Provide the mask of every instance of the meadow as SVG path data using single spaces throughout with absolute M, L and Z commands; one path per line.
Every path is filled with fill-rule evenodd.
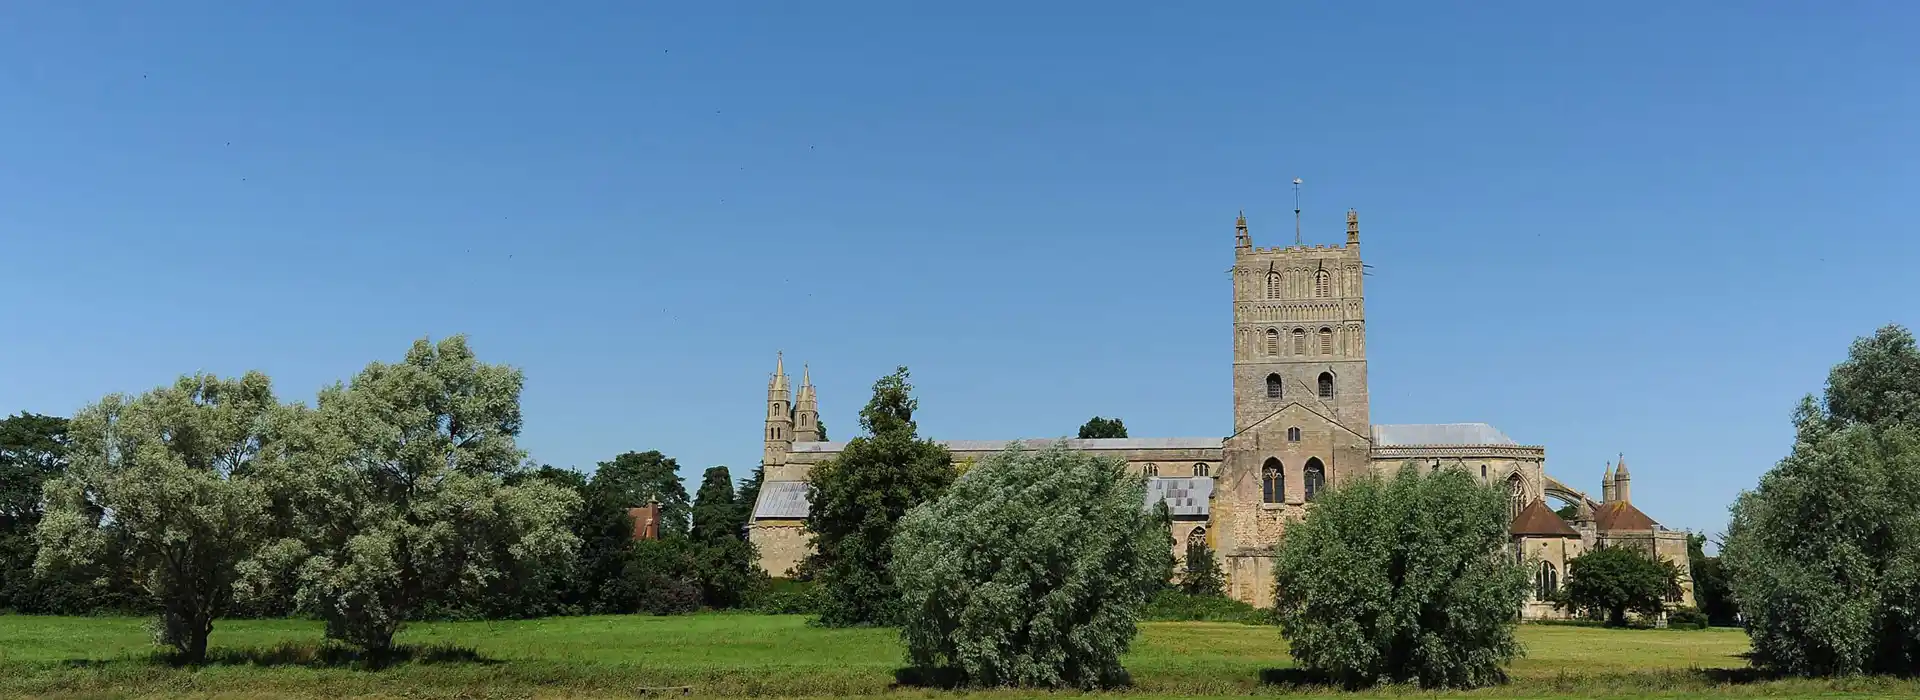
M 290 620 L 224 620 L 214 629 L 212 661 L 198 668 L 173 667 L 156 653 L 141 618 L 0 616 L 0 695 L 66 698 L 193 697 L 629 698 L 652 695 L 811 697 L 884 696 L 899 698 L 949 696 L 957 693 L 918 685 L 899 674 L 903 656 L 895 631 L 887 629 L 820 629 L 798 616 L 705 614 L 679 617 L 607 616 L 514 621 L 425 623 L 408 626 L 401 641 L 419 650 L 413 659 L 376 670 L 321 648 L 319 623 Z M 1492 697 L 1892 697 L 1920 695 L 1920 682 L 1893 679 L 1763 680 L 1744 670 L 1745 635 L 1736 630 L 1616 630 L 1569 626 L 1525 625 L 1519 631 L 1528 653 L 1512 666 L 1512 683 L 1465 694 Z M 1349 694 L 1300 681 L 1276 628 L 1231 623 L 1145 622 L 1126 662 L 1135 686 L 1113 694 L 1130 698 L 1232 696 L 1293 693 Z M 1033 697 L 1037 692 L 999 691 L 967 695 L 994 698 Z M 1355 694 L 1364 696 L 1426 694 L 1392 687 Z

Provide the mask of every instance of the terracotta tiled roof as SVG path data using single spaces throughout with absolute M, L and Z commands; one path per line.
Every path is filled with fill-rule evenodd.
M 1572 528 L 1562 519 L 1545 505 L 1544 500 L 1535 500 L 1525 507 L 1512 523 L 1510 529 L 1511 535 L 1520 536 L 1578 537 L 1579 533 Z
M 1595 511 L 1596 528 L 1601 532 L 1614 531 L 1649 531 L 1657 529 L 1657 524 L 1648 516 L 1628 502 L 1622 501 L 1614 501 L 1603 505 Z

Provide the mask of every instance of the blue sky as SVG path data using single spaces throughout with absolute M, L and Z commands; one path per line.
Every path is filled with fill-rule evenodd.
M 810 364 L 831 433 L 848 438 L 872 381 L 900 363 L 912 367 L 924 434 L 960 440 L 1064 435 L 1094 414 L 1122 417 L 1136 436 L 1219 436 L 1231 431 L 1228 269 L 1235 211 L 1246 209 L 1257 245 L 1291 239 L 1289 179 L 1302 176 L 1308 240 L 1337 242 L 1346 208 L 1359 209 L 1368 259 L 1372 409 L 1375 422 L 1485 421 L 1548 451 L 1549 472 L 1595 491 L 1605 460 L 1627 453 L 1639 505 L 1668 526 L 1721 530 L 1728 502 L 1788 450 L 1790 409 L 1858 337 L 1889 321 L 1915 325 L 1920 101 L 1913 86 L 1920 7 L 1902 3 L 1414 3 L 1015 3 L 21 2 L 0 6 L 0 412 L 70 413 L 107 392 L 144 390 L 184 372 L 266 370 L 285 397 L 302 399 L 373 360 L 397 360 L 414 338 L 467 332 L 484 358 L 526 370 L 524 446 L 540 461 L 585 469 L 624 450 L 662 449 L 693 475 L 716 463 L 743 473 L 759 460 L 765 382 L 777 349 Z

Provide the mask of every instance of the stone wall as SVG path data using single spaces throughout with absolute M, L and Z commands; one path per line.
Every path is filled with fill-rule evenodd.
M 805 529 L 803 520 L 760 520 L 753 523 L 749 529 L 749 539 L 758 548 L 761 568 L 774 577 L 786 577 L 810 552 L 810 535 Z

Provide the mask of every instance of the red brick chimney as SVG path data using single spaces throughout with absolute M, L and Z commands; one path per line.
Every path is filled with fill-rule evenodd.
M 628 513 L 634 523 L 633 540 L 652 540 L 659 539 L 661 514 L 660 504 L 655 500 L 650 500 L 646 507 L 629 508 Z

